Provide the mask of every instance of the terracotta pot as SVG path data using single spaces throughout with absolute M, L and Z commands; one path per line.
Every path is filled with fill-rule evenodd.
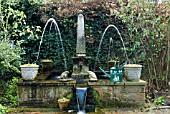
M 65 110 L 70 102 L 70 99 L 64 99 L 66 100 L 60 99 L 58 101 L 59 107 L 61 111 Z

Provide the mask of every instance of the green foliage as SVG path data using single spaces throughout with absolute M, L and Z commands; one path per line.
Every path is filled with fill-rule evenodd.
M 95 105 L 97 105 L 97 107 L 101 107 L 102 105 L 101 104 L 101 100 L 100 95 L 97 91 L 93 90 L 93 94 Z
M 22 54 L 22 63 L 31 63 L 36 60 L 35 59 L 36 57 L 37 48 L 35 44 L 39 45 L 39 41 L 41 33 L 41 28 L 40 26 L 36 26 L 38 22 L 39 21 L 37 21 L 39 17 L 35 17 L 36 12 L 39 7 L 43 4 L 44 0 L 23 0 L 16 0 L 18 1 L 13 1 L 3 2 L 3 6 L 2 9 L 6 9 L 4 8 L 10 9 L 11 12 L 7 12 L 7 14 L 9 13 L 11 14 L 9 20 L 8 17 L 7 19 L 5 13 L 4 15 L 5 19 L 10 23 L 3 22 L 8 26 L 8 29 L 12 31 L 15 35 L 10 36 L 6 36 L 8 37 L 8 39 L 18 40 L 22 40 L 22 42 L 21 46 L 25 53 Z M 11 35 L 10 31 L 7 32 Z M 35 22 L 36 20 L 36 24 Z M 31 47 L 31 51 L 30 49 Z
M 13 107 L 16 107 L 18 104 L 17 90 L 17 86 L 16 83 L 21 80 L 21 78 L 13 77 L 11 81 L 6 82 L 6 81 L 1 80 L 1 85 L 0 86 L 3 88 L 1 88 L 3 92 L 2 96 L 0 96 L 0 103 L 2 103 L 6 105 L 9 105 Z
M 164 99 L 164 97 L 162 96 L 154 100 L 154 103 L 157 105 L 164 105 L 165 104 Z
M 0 48 L 1 46 L 0 50 L 1 54 L 0 52 L 0 75 L 1 79 L 7 80 L 5 79 L 11 79 L 12 76 L 17 76 L 20 72 L 19 68 L 20 66 L 20 57 L 21 49 L 19 45 L 19 44 L 14 47 L 13 49 L 11 48 L 9 43 L 5 42 L 0 42 Z
M 13 39 L 13 40 L 18 39 L 22 36 L 23 36 L 25 32 L 24 31 L 23 27 L 26 26 L 25 20 L 26 16 L 23 11 L 15 10 L 11 7 L 11 1 L 4 2 L 0 1 L 0 12 L 1 10 L 0 17 L 0 31 L 1 29 L 0 36 L 0 40 L 6 40 L 4 41 L 8 40 Z
M 58 100 L 62 101 L 68 101 L 69 99 L 65 97 L 63 97 Z
M 71 94 L 70 92 L 66 97 L 67 99 L 71 99 L 73 96 L 72 92 Z
M 122 61 L 126 60 L 123 54 L 123 53 L 121 41 L 117 32 L 114 28 L 110 28 L 106 34 L 104 40 L 102 44 L 100 53 L 98 58 L 101 58 L 97 60 L 96 59 L 96 55 L 101 37 L 104 30 L 109 24 L 113 24 L 117 26 L 120 30 L 123 35 L 124 31 L 124 27 L 121 27 L 122 23 L 119 19 L 114 16 L 110 16 L 109 9 L 109 4 L 105 3 L 101 4 L 102 3 L 97 3 L 97 4 L 90 6 L 87 3 L 87 8 L 82 7 L 80 9 L 84 10 L 85 21 L 86 41 L 86 48 L 87 56 L 93 57 L 90 61 L 90 69 L 94 71 L 94 61 L 97 64 L 95 69 L 100 65 L 104 66 L 104 68 L 108 68 L 107 62 L 111 59 L 118 58 Z M 50 17 L 54 17 L 56 20 L 58 24 L 61 34 L 63 41 L 67 63 L 68 70 L 71 71 L 72 69 L 72 65 L 73 63 L 71 57 L 76 56 L 76 39 L 77 15 L 76 8 L 73 6 L 76 4 L 69 4 L 69 7 L 65 8 L 64 4 L 60 4 L 54 3 L 56 4 L 47 4 L 44 6 L 38 6 L 30 5 L 29 3 L 29 8 L 28 6 L 30 12 L 24 11 L 27 15 L 27 21 L 31 24 L 35 23 L 35 25 L 39 24 L 43 28 L 45 24 L 45 23 Z M 64 69 L 64 60 L 63 53 L 60 40 L 57 32 L 53 26 L 50 32 L 50 24 L 47 28 L 43 38 L 39 60 L 44 59 L 52 59 L 54 62 L 54 68 L 58 69 L 57 70 L 57 71 L 62 72 Z M 24 50 L 26 51 L 25 56 L 24 54 L 23 59 L 28 61 L 31 62 L 35 61 L 39 44 L 39 40 L 38 39 L 34 39 L 30 40 L 26 39 L 26 43 L 24 43 L 22 47 L 25 46 Z M 118 48 L 113 52 L 112 56 L 109 55 L 109 38 L 111 37 L 113 38 L 113 42 L 116 42 L 114 46 L 113 44 L 110 50 L 114 50 L 114 48 Z M 36 21 L 36 22 L 31 18 L 35 18 L 39 17 Z M 38 11 L 33 11 L 33 9 L 38 9 Z M 102 9 L 99 12 L 98 9 Z M 125 42 L 128 39 L 124 39 Z M 71 13 L 72 9 L 74 11 Z M 35 14 L 36 15 L 31 15 L 31 14 Z M 102 4 L 107 4 L 105 5 Z
M 3 107 L 1 103 L 0 105 L 0 114 L 6 114 L 7 109 L 8 108 L 4 106 Z
M 21 55 L 23 59 L 22 58 L 22 63 L 31 63 L 35 61 L 36 59 L 38 49 L 40 38 L 39 33 L 41 33 L 40 26 L 33 26 L 30 28 L 29 26 L 27 29 L 27 33 L 28 33 L 27 37 L 24 37 L 22 41 L 21 46 L 24 52 L 25 53 L 21 53 L 23 54 Z
M 13 78 L 10 82 L 8 88 L 7 95 L 9 99 L 10 104 L 14 107 L 18 106 L 18 102 L 17 89 L 17 84 L 15 84 L 21 80 L 21 78 L 13 77 Z
M 143 61 L 144 69 L 146 69 L 146 74 L 148 74 L 149 78 L 147 78 L 149 83 L 148 84 L 150 85 L 155 84 L 156 89 L 159 90 L 164 88 L 166 87 L 160 83 L 168 82 L 167 81 L 167 51 L 168 47 L 167 46 L 167 38 L 168 28 L 167 30 L 169 17 L 168 16 L 169 7 L 168 3 L 159 5 L 153 4 L 155 3 L 141 2 L 132 2 L 129 6 L 125 6 L 120 8 L 116 13 L 117 17 L 121 18 L 123 23 L 126 24 L 127 28 L 127 32 L 126 33 L 131 43 L 130 47 L 128 49 L 129 57 L 133 57 L 132 61 L 130 62 L 137 63 Z
M 44 4 L 45 2 L 45 0 L 27 0 L 30 2 L 28 3 L 37 4 Z
M 30 24 L 29 25 L 29 26 L 33 26 L 40 25 L 40 19 L 39 15 L 35 15 L 38 13 L 38 9 L 43 5 L 44 1 L 45 0 L 21 0 L 21 1 L 14 5 L 12 7 L 18 10 L 23 11 L 26 16 L 26 23 Z
M 27 18 L 28 18 L 25 14 L 25 12 L 21 10 L 23 8 L 20 5 L 21 2 L 24 2 L 20 0 L 15 1 L 13 0 L 8 0 L 6 1 L 0 1 L 0 12 L 1 10 L 0 16 L 1 20 L 0 18 L 0 40 L 3 41 L 8 42 L 8 40 L 12 40 L 16 41 L 19 40 L 23 40 L 25 44 L 26 43 L 33 39 L 36 39 L 36 41 L 39 37 L 38 33 L 42 33 L 41 32 L 40 26 L 31 25 L 27 25 Z M 29 60 L 26 59 L 26 60 L 22 62 L 29 61 Z M 19 8 L 17 10 L 17 6 L 21 8 Z M 30 4 L 32 3 L 27 2 Z M 25 49 L 25 47 L 22 48 Z M 35 4 L 39 1 L 36 2 Z M 24 9 L 27 10 L 29 9 Z M 24 8 L 26 8 L 25 6 Z
M 64 101 L 68 101 L 68 99 L 72 99 L 73 97 L 73 93 L 66 93 L 68 94 L 64 93 L 64 95 L 60 95 L 62 96 L 58 99 Z

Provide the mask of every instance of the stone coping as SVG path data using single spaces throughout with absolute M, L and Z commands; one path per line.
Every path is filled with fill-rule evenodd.
M 108 86 L 106 85 L 110 86 L 108 85 L 121 86 L 127 85 L 132 86 L 141 86 L 139 85 L 144 86 L 148 83 L 147 82 L 143 80 L 139 80 L 138 82 L 126 81 L 120 82 L 118 83 L 110 82 L 110 80 L 106 79 L 100 79 L 94 82 L 90 82 L 90 81 L 86 83 L 82 84 L 76 84 L 76 80 L 63 81 L 55 80 L 38 81 L 21 81 L 17 83 L 18 86 L 22 86 L 33 85 L 63 85 L 68 86 L 66 85 L 70 86 L 68 85 L 78 86 L 76 87 L 81 86 L 99 86 L 97 85 L 101 86 L 99 85 Z
M 142 85 L 142 86 L 147 84 L 147 82 L 143 80 L 139 80 L 138 82 L 126 81 L 120 82 L 118 83 L 110 82 L 110 80 L 102 79 L 104 80 L 99 80 L 95 82 L 88 82 L 88 85 L 95 85 L 93 86 L 98 85 L 112 85 L 119 86 L 124 85 L 122 86 L 126 85 L 133 86 L 138 86 Z
M 64 85 L 66 86 L 69 85 L 67 86 L 71 85 L 75 85 L 76 84 L 76 80 L 65 81 L 65 82 L 57 80 L 47 80 L 45 81 L 21 81 L 16 84 L 19 86 L 25 86 L 38 85 Z

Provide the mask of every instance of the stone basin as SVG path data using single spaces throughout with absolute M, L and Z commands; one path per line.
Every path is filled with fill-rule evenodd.
M 85 87 L 92 88 L 93 91 L 97 91 L 97 92 L 100 96 L 99 102 L 100 101 L 102 106 L 104 107 L 111 106 L 119 107 L 123 106 L 135 106 L 135 107 L 139 106 L 144 105 L 145 101 L 145 91 L 146 81 L 141 80 L 138 82 L 126 82 L 114 83 L 109 81 L 111 80 L 107 79 L 100 79 L 96 82 L 88 82 L 84 84 L 76 84 L 76 80 L 62 81 L 56 80 L 36 81 L 21 81 L 17 83 L 18 89 L 19 108 L 20 107 L 36 107 L 40 108 L 43 107 L 47 108 L 52 107 L 57 107 L 57 99 L 60 97 L 61 93 L 63 94 L 67 93 L 72 92 L 75 87 L 80 87 L 84 86 Z

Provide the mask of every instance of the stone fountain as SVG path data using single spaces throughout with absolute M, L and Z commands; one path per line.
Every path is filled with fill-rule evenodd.
M 89 75 L 87 71 L 89 71 L 89 65 L 88 61 L 90 58 L 91 57 L 86 57 L 85 41 L 85 37 L 84 22 L 84 17 L 81 10 L 79 11 L 78 20 L 77 35 L 77 39 L 76 54 L 77 56 L 76 57 L 72 57 L 73 61 L 73 72 L 71 77 L 74 79 L 76 79 L 78 81 L 84 79 L 84 80 L 89 79 L 89 78 L 88 74 Z
M 76 56 L 72 58 L 74 64 L 73 65 L 73 71 L 71 75 L 71 80 L 67 80 L 67 76 L 65 76 L 66 80 L 55 79 L 51 80 L 44 80 L 24 81 L 24 80 L 17 83 L 18 89 L 18 95 L 19 107 L 43 107 L 47 108 L 52 107 L 57 107 L 57 99 L 61 97 L 61 95 L 71 93 L 75 94 L 76 88 L 83 87 L 87 88 L 86 108 L 89 105 L 95 105 L 96 103 L 90 101 L 100 101 L 102 106 L 104 107 L 111 106 L 111 105 L 117 107 L 135 107 L 143 105 L 145 102 L 145 90 L 146 82 L 142 80 L 140 80 L 136 82 L 127 81 L 123 81 L 118 83 L 114 83 L 112 82 L 108 79 L 98 79 L 95 77 L 100 77 L 99 74 L 95 74 L 94 72 L 90 71 L 89 70 L 89 65 L 88 60 L 91 58 L 86 56 L 85 41 L 84 19 L 84 17 L 82 13 L 82 11 L 80 11 L 78 15 L 77 39 Z M 93 100 L 95 97 L 89 97 L 89 93 L 93 95 L 94 92 L 98 94 L 99 95 L 98 99 L 94 100 Z M 71 105 L 73 106 L 77 104 L 76 96 L 72 96 L 74 97 L 72 101 L 70 102 L 75 102 Z

